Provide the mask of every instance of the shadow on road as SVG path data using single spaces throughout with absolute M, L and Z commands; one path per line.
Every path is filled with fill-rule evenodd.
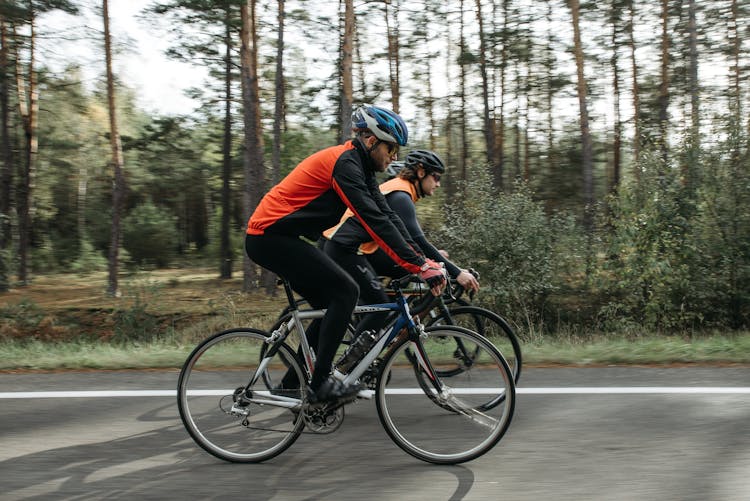
M 273 460 L 262 464 L 233 464 L 216 459 L 195 445 L 174 414 L 174 405 L 167 405 L 138 415 L 137 422 L 153 429 L 132 435 L 91 443 L 45 450 L 0 462 L 2 492 L 0 499 L 176 499 L 225 499 L 229 495 L 240 495 L 244 499 L 260 500 L 275 499 L 391 499 L 411 492 L 410 499 L 464 499 L 474 486 L 474 473 L 465 466 L 435 466 L 411 458 L 391 443 L 384 432 L 361 433 L 378 425 L 373 416 L 356 416 L 356 422 L 333 435 L 303 435 L 292 448 Z M 122 421 L 111 423 L 113 436 L 125 427 Z

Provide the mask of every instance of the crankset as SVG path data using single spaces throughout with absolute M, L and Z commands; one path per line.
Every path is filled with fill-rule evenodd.
M 317 434 L 329 434 L 337 430 L 343 422 L 345 416 L 343 403 L 337 403 L 320 406 L 313 406 L 307 405 L 303 407 L 302 415 L 306 428 L 311 432 Z

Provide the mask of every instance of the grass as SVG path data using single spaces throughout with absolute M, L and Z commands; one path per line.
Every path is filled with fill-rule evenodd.
M 606 365 L 733 364 L 747 364 L 750 359 L 750 333 L 740 333 L 732 336 L 714 336 L 697 339 L 687 339 L 679 337 L 658 337 L 635 340 L 625 340 L 614 337 L 604 337 L 586 342 L 568 339 L 553 339 L 523 344 L 524 366 L 545 365 L 562 365 L 591 366 Z M 180 367 L 194 346 L 176 341 L 157 341 L 146 343 L 106 343 L 89 340 L 62 342 L 49 342 L 34 340 L 6 340 L 0 344 L 0 371 L 44 370 L 158 369 L 176 369 Z
M 106 274 L 39 276 L 31 286 L 17 289 L 0 296 L 0 371 L 42 370 L 178 369 L 195 345 L 210 334 L 230 327 L 245 326 L 270 327 L 285 304 L 284 298 L 240 293 L 242 279 L 218 280 L 213 270 L 190 269 L 135 273 L 123 279 L 123 296 L 117 299 L 105 297 Z M 573 332 L 555 336 L 529 335 L 523 345 L 524 366 L 543 365 L 750 364 L 750 331 L 733 333 L 719 332 L 679 336 L 675 335 L 618 333 L 584 335 Z
M 657 365 L 680 364 L 750 364 L 750 333 L 744 332 L 731 335 L 717 335 L 688 338 L 680 336 L 648 335 L 633 339 L 624 338 L 615 334 L 598 336 L 584 341 L 573 339 L 553 339 L 523 345 L 524 363 L 535 364 L 606 365 L 634 365 L 653 364 Z

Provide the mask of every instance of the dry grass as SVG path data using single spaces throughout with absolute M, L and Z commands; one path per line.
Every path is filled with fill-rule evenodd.
M 278 301 L 263 294 L 241 294 L 242 278 L 237 274 L 230 280 L 220 280 L 215 270 L 206 269 L 173 269 L 146 271 L 125 275 L 120 278 L 120 297 L 114 298 L 106 296 L 107 273 L 99 272 L 85 275 L 63 274 L 37 276 L 27 287 L 17 287 L 0 296 L 0 307 L 24 301 L 32 302 L 46 311 L 67 310 L 112 310 L 130 307 L 146 291 L 158 291 L 159 302 L 147 305 L 160 313 L 210 313 L 216 306 L 216 302 L 224 296 L 234 296 L 246 304 L 248 309 L 267 308 L 277 308 Z
M 188 329 L 206 323 L 238 325 L 259 317 L 265 321 L 276 317 L 285 304 L 282 294 L 272 298 L 261 292 L 243 293 L 241 276 L 226 280 L 218 279 L 218 273 L 211 269 L 168 269 L 129 274 L 120 279 L 120 297 L 114 298 L 106 295 L 107 275 L 103 272 L 84 275 L 64 274 L 37 276 L 29 286 L 14 288 L 0 297 L 0 338 L 31 338 L 45 340 L 69 339 L 75 337 L 109 339 L 123 320 L 137 320 L 138 315 L 148 315 L 159 331 Z
M 232 327 L 250 326 L 268 329 L 286 303 L 281 289 L 277 297 L 270 297 L 262 293 L 241 293 L 242 279 L 220 280 L 213 269 L 169 269 L 128 275 L 121 279 L 122 296 L 114 299 L 106 295 L 106 274 L 38 276 L 28 287 L 14 289 L 0 297 L 0 370 L 35 370 L 179 367 L 195 344 L 214 332 Z M 527 337 L 523 345 L 524 359 L 526 364 L 595 364 L 746 363 L 750 358 L 750 333 L 717 333 L 700 336 L 670 336 L 644 334 L 635 339 L 623 334 L 587 336 Z

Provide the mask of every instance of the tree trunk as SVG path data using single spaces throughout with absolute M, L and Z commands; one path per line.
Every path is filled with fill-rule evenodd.
M 460 115 L 459 122 L 461 142 L 460 146 L 459 171 L 461 175 L 460 180 L 467 181 L 467 170 L 468 144 L 466 117 L 467 99 L 466 92 L 467 70 L 467 62 L 465 58 L 467 54 L 467 46 L 465 37 L 464 6 L 464 0 L 461 0 L 459 12 L 460 26 L 460 39 L 459 46 L 460 54 L 459 58 L 460 64 L 459 105 Z
M 741 37 L 738 27 L 738 5 L 737 0 L 731 0 L 730 9 L 730 20 L 728 24 L 728 35 L 730 46 L 730 55 L 731 61 L 729 71 L 730 85 L 729 96 L 730 100 L 729 105 L 733 120 L 737 120 L 741 124 L 741 102 L 742 98 L 741 85 L 741 63 L 740 59 L 741 51 Z
M 385 17 L 387 40 L 387 51 L 389 67 L 390 86 L 392 101 L 392 108 L 395 113 L 400 113 L 400 66 L 399 43 L 398 8 L 396 5 L 392 17 L 393 23 L 391 23 L 391 17 L 389 7 L 393 0 L 385 0 Z
M 426 88 L 425 111 L 427 122 L 429 125 L 429 143 L 431 151 L 436 149 L 437 123 L 434 111 L 434 96 L 432 84 L 433 73 L 431 64 L 426 65 L 426 66 L 426 79 L 425 84 Z
M 584 228 L 589 235 L 593 233 L 593 163 L 592 142 L 590 134 L 587 106 L 587 85 L 584 75 L 584 61 L 580 35 L 579 14 L 579 0 L 568 0 L 572 15 L 574 35 L 574 51 L 577 70 L 577 92 L 579 101 L 583 175 L 584 187 Z
M 669 0 L 661 0 L 662 11 L 661 12 L 662 29 L 661 50 L 661 76 L 659 94 L 659 106 L 658 115 L 662 156 L 665 166 L 668 158 L 668 112 L 670 96 L 669 91 L 669 50 L 670 48 L 668 26 L 669 14 Z M 666 172 L 661 172 L 660 175 L 666 175 Z
M 30 29 L 28 75 L 28 93 L 27 95 L 21 60 L 18 53 L 18 35 L 14 33 L 16 41 L 16 73 L 19 113 L 22 119 L 25 142 L 25 157 L 21 170 L 16 199 L 18 219 L 19 246 L 18 251 L 19 266 L 18 271 L 18 280 L 23 285 L 28 285 L 28 266 L 31 231 L 31 211 L 38 144 L 37 131 L 38 97 L 37 78 L 35 65 L 36 21 L 33 6 L 29 2 L 29 21 Z
M 281 156 L 282 134 L 282 127 L 285 122 L 285 94 L 284 61 L 284 27 L 285 13 L 284 0 L 278 0 L 278 17 L 277 40 L 276 70 L 275 79 L 275 104 L 274 115 L 273 138 L 272 163 L 272 184 L 278 183 L 281 176 Z
M 454 141 L 453 124 L 454 119 L 451 88 L 449 87 L 446 94 L 445 103 L 446 112 L 445 127 L 446 161 L 449 166 L 455 165 Z M 446 14 L 446 27 L 445 31 L 446 47 L 446 54 L 445 77 L 447 82 L 452 82 L 451 68 L 452 50 L 453 44 L 448 16 Z M 445 187 L 446 198 L 449 202 L 453 200 L 455 193 L 455 186 L 458 176 L 448 172 L 450 173 L 446 176 Z
M 621 172 L 621 145 L 622 127 L 620 105 L 620 81 L 618 52 L 619 48 L 619 40 L 618 33 L 619 27 L 618 4 L 618 0 L 612 0 L 611 11 L 612 32 L 611 35 L 612 50 L 611 63 L 613 74 L 613 95 L 614 103 L 613 107 L 614 117 L 613 160 L 612 176 L 610 192 L 614 193 L 617 192 L 620 182 Z
M 76 158 L 79 165 L 78 172 L 77 203 L 77 228 L 79 240 L 82 250 L 86 244 L 88 232 L 87 229 L 86 208 L 87 204 L 88 172 L 88 164 L 79 153 Z
M 13 151 L 11 145 L 9 124 L 10 120 L 9 95 L 10 94 L 8 73 L 9 67 L 9 51 L 6 21 L 0 17 L 0 144 L 2 160 L 2 167 L 0 173 L 0 250 L 9 248 L 12 240 L 12 228 L 10 223 L 11 199 L 14 166 Z
M 742 123 L 742 95 L 741 91 L 742 69 L 740 58 L 741 54 L 741 36 L 738 28 L 739 16 L 737 0 L 731 0 L 728 27 L 728 35 L 730 46 L 730 60 L 729 77 L 730 81 L 729 100 L 729 118 L 730 128 L 729 133 L 733 144 L 730 156 L 730 179 L 737 181 L 747 177 L 747 153 L 743 156 L 740 150 L 742 146 L 740 142 Z M 729 188 L 729 193 L 725 196 L 729 201 L 731 213 L 729 217 L 728 230 L 730 236 L 727 255 L 729 274 L 729 307 L 732 325 L 737 328 L 747 320 L 743 316 L 743 303 L 747 304 L 744 296 L 742 283 L 743 279 L 744 253 L 740 244 L 742 240 L 742 221 L 747 216 L 742 214 L 742 197 L 746 197 L 745 186 L 740 186 L 738 182 L 731 182 Z
M 2 165 L 0 172 L 0 293 L 8 291 L 9 287 L 8 267 L 5 250 L 10 247 L 12 240 L 12 226 L 10 222 L 11 200 L 11 188 L 13 181 L 13 154 L 10 141 L 9 114 L 10 114 L 9 103 L 8 54 L 8 40 L 5 20 L 0 16 L 0 144 L 2 160 Z
M 696 7 L 695 0 L 689 0 L 688 5 L 688 39 L 689 47 L 688 80 L 690 99 L 691 119 L 689 149 L 687 161 L 683 163 L 682 172 L 682 184 L 687 187 L 694 188 L 694 178 L 697 167 L 698 153 L 700 150 L 700 91 L 698 79 L 698 38 L 696 20 Z
M 121 214 L 123 206 L 125 190 L 125 181 L 123 173 L 124 165 L 121 142 L 118 128 L 115 101 L 114 78 L 112 68 L 112 57 L 109 21 L 108 0 L 103 0 L 103 13 L 106 71 L 107 90 L 110 128 L 110 141 L 112 153 L 112 163 L 114 171 L 114 179 L 112 213 L 110 244 L 108 260 L 108 267 L 109 273 L 107 294 L 111 296 L 118 296 L 118 273 L 119 265 L 118 261 L 121 229 Z
M 521 101 L 521 88 L 522 86 L 520 70 L 520 63 L 518 59 L 514 59 L 514 68 L 515 98 L 516 102 L 514 126 L 513 128 L 514 138 L 514 153 L 513 157 L 514 177 L 517 180 L 521 178 L 521 138 L 520 124 L 522 115 L 521 108 L 522 108 Z
M 530 65 L 528 60 L 524 61 L 525 71 L 523 83 L 523 88 L 525 93 L 525 97 L 523 109 L 523 133 L 522 138 L 523 146 L 523 178 L 525 182 L 529 182 L 531 175 L 531 154 L 529 136 L 531 125 L 531 118 L 529 113 L 531 98 L 531 88 L 529 84 L 530 78 Z
M 479 63 L 482 86 L 483 114 L 483 119 L 487 164 L 490 172 L 494 172 L 495 150 L 495 133 L 490 111 L 489 86 L 487 69 L 486 52 L 487 50 L 484 32 L 484 25 L 481 6 L 481 0 L 476 0 L 476 14 L 479 32 Z
M 262 133 L 260 115 L 260 106 L 258 72 L 258 46 L 256 8 L 256 0 L 249 0 L 241 5 L 242 30 L 241 34 L 242 86 L 244 111 L 243 115 L 244 125 L 244 161 L 245 181 L 244 200 L 246 220 L 257 206 L 265 191 L 266 180 L 263 153 Z M 245 254 L 243 270 L 243 291 L 251 291 L 257 284 L 257 272 L 256 267 Z M 274 281 L 270 273 L 264 270 L 261 276 L 261 285 L 267 286 Z
M 351 138 L 352 134 L 351 127 L 351 119 L 353 103 L 353 54 L 355 22 L 355 18 L 353 0 L 345 0 L 344 25 L 343 36 L 341 42 L 341 69 L 340 130 L 339 137 L 341 144 Z
M 506 72 L 508 61 L 508 47 L 509 41 L 508 30 L 510 25 L 509 20 L 509 0 L 502 0 L 503 19 L 502 36 L 502 47 L 500 57 L 500 108 L 498 116 L 499 125 L 497 127 L 496 146 L 497 158 L 495 162 L 495 170 L 494 181 L 497 188 L 501 190 L 504 188 L 505 152 L 505 106 L 506 84 Z
M 640 112 L 640 105 L 638 77 L 638 67 L 636 57 L 636 49 L 634 37 L 635 9 L 635 0 L 630 0 L 629 9 L 629 21 L 627 25 L 628 39 L 630 48 L 631 56 L 632 84 L 633 105 L 634 141 L 633 145 L 634 157 L 634 176 L 637 183 L 640 178 L 640 168 L 639 161 L 641 141 Z
M 224 83 L 225 105 L 222 153 L 222 181 L 221 200 L 222 210 L 220 234 L 220 278 L 225 279 L 231 278 L 232 274 L 234 253 L 231 247 L 230 232 L 231 207 L 232 195 L 231 191 L 232 161 L 231 153 L 232 133 L 232 114 L 231 110 L 232 96 L 232 59 L 233 45 L 232 41 L 233 29 L 231 21 L 231 6 L 225 5 L 225 52 Z
M 549 173 L 553 173 L 557 164 L 555 156 L 554 133 L 553 95 L 555 90 L 552 85 L 552 81 L 554 73 L 554 64 L 556 60 L 553 45 L 552 30 L 554 29 L 552 3 L 548 1 L 547 6 L 547 14 L 546 18 L 548 26 L 548 42 L 546 50 L 547 52 L 546 71 L 547 93 L 546 91 L 547 123 L 547 168 Z

